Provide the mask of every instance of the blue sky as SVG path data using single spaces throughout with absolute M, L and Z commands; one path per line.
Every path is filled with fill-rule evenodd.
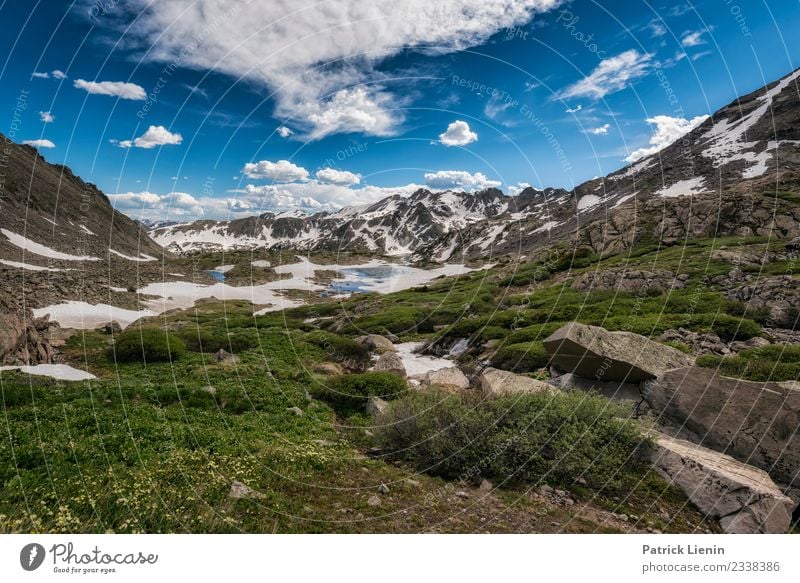
M 109 194 L 117 207 L 132 216 L 159 219 L 229 218 L 271 210 L 326 210 L 373 201 L 394 193 L 408 194 L 420 186 L 471 190 L 495 185 L 512 194 L 524 185 L 570 187 L 614 170 L 674 140 L 718 108 L 800 66 L 800 5 L 797 1 L 729 0 L 657 4 L 635 1 L 480 0 L 270 1 L 193 0 L 64 2 L 0 2 L 0 17 L 7 33 L 0 40 L 5 59 L 0 70 L 0 131 L 16 141 L 37 143 L 48 161 L 64 163 Z

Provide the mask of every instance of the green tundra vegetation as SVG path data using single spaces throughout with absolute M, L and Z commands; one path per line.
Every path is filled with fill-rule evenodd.
M 625 254 L 606 258 L 562 250 L 518 266 L 505 259 L 493 268 L 384 296 L 369 294 L 256 316 L 249 302 L 210 300 L 136 324 L 114 338 L 97 331 L 76 332 L 62 349 L 69 362 L 98 376 L 98 380 L 71 383 L 3 371 L 1 378 L 2 423 L 9 438 L 0 441 L 0 532 L 484 532 L 609 532 L 648 527 L 669 532 L 715 531 L 679 492 L 660 478 L 642 461 L 648 445 L 623 406 L 593 394 L 573 393 L 482 400 L 476 396 L 407 390 L 403 382 L 389 374 L 366 372 L 371 357 L 353 338 L 366 333 L 395 334 L 401 341 L 426 340 L 445 346 L 464 337 L 477 349 L 462 358 L 465 371 L 483 350 L 494 366 L 532 375 L 546 375 L 542 340 L 562 324 L 573 320 L 655 337 L 671 327 L 714 332 L 728 341 L 763 335 L 764 314 L 751 312 L 704 282 L 704 276 L 727 273 L 731 266 L 710 262 L 709 253 L 722 244 L 764 249 L 764 240 L 698 240 L 677 249 L 644 244 Z M 690 275 L 684 289 L 629 294 L 571 289 L 573 278 L 584 271 L 624 266 L 641 269 L 668 269 Z M 771 346 L 701 363 L 744 378 L 796 378 L 800 360 L 797 349 Z M 574 507 L 558 506 L 535 494 L 543 483 L 566 490 L 578 501 Z M 385 421 L 377 428 L 363 407 L 371 395 L 389 401 Z M 259 494 L 237 500 L 228 495 L 235 479 Z M 635 518 L 628 524 L 601 519 L 613 512 Z M 213 359 L 219 349 L 236 354 L 237 362 Z M 484 478 L 499 487 L 487 494 L 477 487 Z M 344 376 L 331 376 L 332 364 L 344 369 Z M 390 490 L 373 503 L 381 483 Z M 466 491 L 470 499 L 452 496 L 454 489 Z

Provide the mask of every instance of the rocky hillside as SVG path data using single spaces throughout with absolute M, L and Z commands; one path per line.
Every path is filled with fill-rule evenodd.
M 33 321 L 30 309 L 64 300 L 107 301 L 111 289 L 125 290 L 141 281 L 155 281 L 160 279 L 165 260 L 169 262 L 171 258 L 137 223 L 113 209 L 107 198 L 95 185 L 83 181 L 64 166 L 49 163 L 32 147 L 14 144 L 2 135 L 3 153 L 0 162 L 0 271 L 4 286 L 0 295 L 0 363 L 20 364 L 50 362 L 54 353 L 47 339 L 53 334 L 53 326 L 45 321 Z
M 800 92 L 798 88 L 800 69 L 724 107 L 696 129 L 668 147 L 607 176 L 586 182 L 569 192 L 559 189 L 526 189 L 514 198 L 494 189 L 473 193 L 419 191 L 410 197 L 393 196 L 366 207 L 346 208 L 336 213 L 305 216 L 264 215 L 225 222 L 208 221 L 152 228 L 153 239 L 177 252 L 207 249 L 274 248 L 357 250 L 392 255 L 414 254 L 420 260 L 451 261 L 505 254 L 526 254 L 550 242 L 573 241 L 602 253 L 617 252 L 640 240 L 652 239 L 672 243 L 686 237 L 761 234 L 785 238 L 799 235 L 800 212 L 790 194 L 800 185 Z

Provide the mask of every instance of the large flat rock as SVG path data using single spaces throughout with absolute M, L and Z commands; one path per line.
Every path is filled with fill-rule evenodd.
M 482 393 L 487 396 L 499 396 L 520 394 L 527 393 L 537 393 L 544 392 L 551 393 L 555 391 L 553 386 L 543 381 L 501 370 L 489 367 L 483 370 L 480 379 Z
M 789 529 L 794 502 L 781 492 L 766 472 L 742 463 L 727 455 L 684 441 L 658 434 L 655 439 L 655 446 L 652 456 L 653 464 L 661 474 L 680 488 L 697 507 L 711 518 L 718 520 L 726 533 L 786 533 Z
M 665 372 L 657 380 L 644 384 L 643 394 L 650 406 L 664 419 L 694 435 L 698 443 L 765 470 L 779 483 L 800 486 L 800 382 L 753 382 L 721 376 L 715 370 L 698 367 L 686 367 Z
M 671 347 L 654 342 L 640 335 L 628 332 L 611 332 L 600 327 L 586 325 L 573 322 L 564 326 L 544 340 L 544 345 L 551 358 L 551 363 L 564 372 L 570 372 L 585 378 L 606 381 L 620 381 L 635 383 L 655 378 L 664 371 L 693 364 L 693 358 Z

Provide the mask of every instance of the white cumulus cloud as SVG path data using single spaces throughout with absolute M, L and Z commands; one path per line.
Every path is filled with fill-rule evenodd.
M 347 186 L 358 184 L 361 179 L 360 175 L 347 171 L 342 171 L 331 168 L 325 168 L 316 172 L 316 178 L 323 183 Z
M 40 111 L 39 113 L 40 119 L 42 122 L 47 123 L 51 123 L 55 120 L 55 116 L 49 111 Z
M 390 75 L 378 65 L 401 52 L 415 50 L 429 54 L 445 54 L 480 45 L 503 28 L 526 25 L 536 14 L 555 8 L 561 0 L 379 0 L 325 0 L 271 0 L 267 2 L 232 3 L 228 0 L 172 0 L 165 2 L 130 0 L 128 10 L 109 15 L 109 19 L 136 14 L 129 33 L 144 59 L 170 63 L 179 58 L 182 66 L 240 76 L 274 91 L 276 118 L 289 119 L 311 140 L 334 133 L 357 132 L 376 136 L 395 134 L 404 117 L 399 108 L 408 87 L 404 81 L 396 93 L 391 86 Z
M 463 146 L 478 140 L 478 135 L 471 130 L 467 122 L 461 120 L 457 120 L 449 124 L 446 131 L 439 135 L 439 142 L 448 147 L 455 146 Z
M 199 219 L 205 216 L 204 205 L 191 194 L 182 192 L 173 192 L 163 195 L 146 191 L 109 194 L 108 197 L 113 207 L 118 210 L 135 218 L 143 218 L 159 220 L 175 219 L 179 218 L 189 220 Z M 219 204 L 224 207 L 224 200 Z
M 434 173 L 426 173 L 424 176 L 426 185 L 431 188 L 437 190 L 455 190 L 474 191 L 481 190 L 492 187 L 499 187 L 501 182 L 488 179 L 483 173 L 478 172 L 473 174 L 466 171 L 438 171 Z
M 288 182 L 303 181 L 308 179 L 309 173 L 306 169 L 296 165 L 286 160 L 280 160 L 276 162 L 263 160 L 256 163 L 246 163 L 242 171 L 247 177 L 255 179 L 266 179 L 278 182 Z
M 54 148 L 55 144 L 51 141 L 47 139 L 36 139 L 34 140 L 26 140 L 22 142 L 23 144 L 38 148 Z
M 146 93 L 143 87 L 133 83 L 104 81 L 100 82 L 89 81 L 81 79 L 77 79 L 74 83 L 75 87 L 86 91 L 91 94 L 115 96 L 121 99 L 134 100 L 142 100 L 146 99 Z
M 289 136 L 293 135 L 294 132 L 289 128 L 285 126 L 280 126 L 277 130 L 277 132 L 280 136 L 284 138 L 288 138 Z
M 178 145 L 182 143 L 182 135 L 178 133 L 173 133 L 162 126 L 149 126 L 145 133 L 138 137 L 132 140 L 112 141 L 122 148 L 128 148 L 133 147 L 145 149 L 151 149 L 158 146 L 169 145 Z
M 602 60 L 596 68 L 588 76 L 568 87 L 559 95 L 563 99 L 578 97 L 589 97 L 600 99 L 611 93 L 618 91 L 628 86 L 630 82 L 647 74 L 652 62 L 652 55 L 648 53 L 641 53 L 634 48 L 615 56 Z
M 610 128 L 610 124 L 604 124 L 598 127 L 589 129 L 588 132 L 594 135 L 607 135 Z
M 684 135 L 700 125 L 710 117 L 706 114 L 689 119 L 661 115 L 646 119 L 646 122 L 655 126 L 655 130 L 649 141 L 649 146 L 635 150 L 629 156 L 625 158 L 626 162 L 631 163 L 656 153 L 673 143 Z
M 694 47 L 699 46 L 707 42 L 702 38 L 705 31 L 692 31 L 694 32 L 689 32 L 684 35 L 681 41 L 682 46 L 687 47 Z

